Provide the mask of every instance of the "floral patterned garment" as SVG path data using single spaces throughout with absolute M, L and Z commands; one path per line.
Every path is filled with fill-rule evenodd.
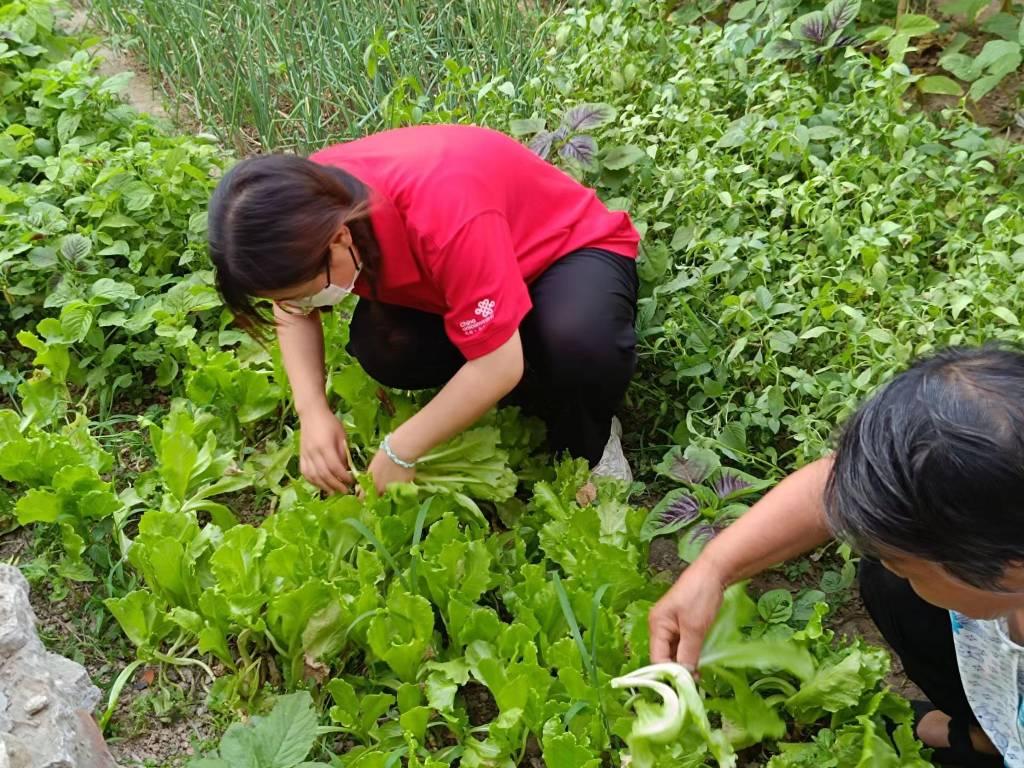
M 967 698 L 981 726 L 1003 757 L 1007 768 L 1024 768 L 1024 648 L 1010 640 L 1007 620 L 975 620 L 951 611 L 954 639 L 960 673 Z

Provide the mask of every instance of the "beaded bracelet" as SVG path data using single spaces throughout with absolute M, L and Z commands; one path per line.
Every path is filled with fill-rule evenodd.
M 381 444 L 381 448 L 392 462 L 401 467 L 407 469 L 414 469 L 416 466 L 416 461 L 408 462 L 398 457 L 391 448 L 390 442 L 391 434 L 387 434 L 384 438 Z

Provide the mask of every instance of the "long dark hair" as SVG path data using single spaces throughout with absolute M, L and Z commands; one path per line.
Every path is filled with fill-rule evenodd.
M 996 591 L 1007 568 L 1024 560 L 1024 355 L 1019 348 L 1003 343 L 974 348 L 949 348 L 923 360 L 895 378 L 859 409 L 847 424 L 840 439 L 826 493 L 826 511 L 833 530 L 849 539 L 864 554 L 879 556 L 885 550 L 907 554 L 941 565 L 954 577 L 977 588 Z
M 381 257 L 369 218 L 369 190 L 362 182 L 338 168 L 323 166 L 298 156 L 277 154 L 248 158 L 236 164 L 222 178 L 212 196 L 209 207 L 208 242 L 219 292 L 241 326 L 258 333 L 259 327 L 271 321 L 270 314 L 258 307 L 254 298 L 265 292 L 282 289 L 313 279 L 327 264 L 330 243 L 342 222 L 348 225 L 364 266 L 362 274 L 374 287 Z

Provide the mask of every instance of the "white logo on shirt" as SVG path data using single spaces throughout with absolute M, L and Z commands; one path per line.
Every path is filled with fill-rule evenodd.
M 482 299 L 477 305 L 475 312 L 475 314 L 482 317 L 486 320 L 493 317 L 495 306 L 495 301 L 488 299 Z
M 473 318 L 459 322 L 459 326 L 463 333 L 468 336 L 473 335 L 478 333 L 493 320 L 496 306 L 496 301 L 486 298 L 478 302 L 473 315 L 481 319 Z

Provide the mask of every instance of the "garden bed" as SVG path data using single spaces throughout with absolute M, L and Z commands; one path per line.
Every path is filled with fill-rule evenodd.
M 632 215 L 644 234 L 640 319 L 642 371 L 628 397 L 627 444 L 643 488 L 602 487 L 581 495 L 586 469 L 563 463 L 556 474 L 530 429 L 513 415 L 490 416 L 470 438 L 489 446 L 478 469 L 509 480 L 516 492 L 464 503 L 444 488 L 426 496 L 407 491 L 367 503 L 320 499 L 298 477 L 291 401 L 274 355 L 235 330 L 214 289 L 205 251 L 205 202 L 231 157 L 212 137 L 185 136 L 122 105 L 117 74 L 90 59 L 94 44 L 55 32 L 48 2 L 32 0 L 0 10 L 11 30 L 0 114 L 0 283 L 8 312 L 0 316 L 4 413 L 0 413 L 0 553 L 31 578 L 42 637 L 52 649 L 81 661 L 116 704 L 106 725 L 113 752 L 125 764 L 181 765 L 196 751 L 210 753 L 228 728 L 241 742 L 285 719 L 309 737 L 308 758 L 367 768 L 389 764 L 615 765 L 631 748 L 632 709 L 608 680 L 646 662 L 645 611 L 682 567 L 676 536 L 647 536 L 648 509 L 681 486 L 663 462 L 688 450 L 714 456 L 722 473 L 769 481 L 828 450 L 834 427 L 862 397 L 917 355 L 944 344 L 1021 337 L 1017 312 L 1024 289 L 1024 154 L 949 104 L 931 115 L 915 111 L 914 74 L 874 51 L 776 60 L 762 54 L 794 19 L 768 21 L 756 5 L 666 16 L 658 3 L 612 1 L 562 9 L 542 25 L 532 5 L 514 31 L 504 16 L 479 29 L 488 44 L 470 47 L 458 3 L 396 23 L 435 43 L 429 58 L 366 31 L 352 33 L 359 56 L 330 74 L 373 86 L 320 123 L 296 105 L 310 59 L 271 56 L 280 4 L 270 4 L 255 63 L 276 95 L 264 115 L 259 92 L 220 102 L 231 90 L 224 68 L 201 81 L 162 37 L 192 5 L 141 4 L 137 18 L 113 1 L 93 6 L 184 106 L 237 150 L 303 148 L 397 123 L 473 120 L 529 139 L 561 125 L 571 107 L 594 102 L 611 118 L 586 139 L 597 146 L 593 161 L 582 162 L 555 140 L 551 158 Z M 680 737 L 688 755 L 712 765 L 721 726 L 750 765 L 772 760 L 779 742 L 832 738 L 825 724 L 859 744 L 858 715 L 877 721 L 881 689 L 917 696 L 898 668 L 852 640 L 882 643 L 853 592 L 849 555 L 832 551 L 754 580 L 753 596 L 786 589 L 793 605 L 817 589 L 830 604 L 835 643 L 815 637 L 814 615 L 751 609 L 728 633 L 732 642 L 782 644 L 789 655 L 768 684 L 758 669 L 722 666 L 703 676 L 712 716 Z M 378 443 L 394 414 L 358 407 L 378 391 L 343 352 L 340 327 L 327 327 L 332 401 L 362 455 Z M 861 674 L 839 712 L 797 695 L 842 659 L 854 659 Z M 772 711 L 763 733 L 738 735 L 735 702 L 748 687 L 775 684 L 788 695 L 757 698 Z M 757 497 L 714 497 L 702 515 L 717 525 Z M 227 17 L 197 56 L 220 55 L 242 21 Z M 172 13 L 137 39 L 139 18 Z M 400 414 L 418 406 L 416 399 L 393 393 Z M 150 108 L 143 79 L 131 103 Z M 517 49 L 494 47 L 507 32 Z M 318 95 L 338 107 L 327 86 Z

